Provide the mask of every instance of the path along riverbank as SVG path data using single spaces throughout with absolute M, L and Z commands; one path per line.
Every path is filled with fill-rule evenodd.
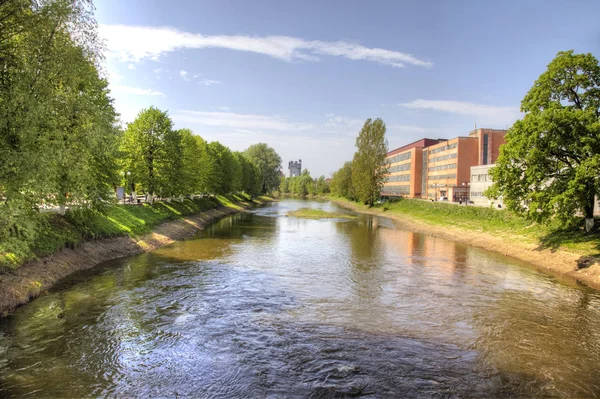
M 340 206 L 357 212 L 387 217 L 394 220 L 403 228 L 494 251 L 529 263 L 541 270 L 558 277 L 566 277 L 585 284 L 596 289 L 600 289 L 600 264 L 597 253 L 600 252 L 600 239 L 597 235 L 583 239 L 579 235 L 568 241 L 573 244 L 573 250 L 560 245 L 557 238 L 553 241 L 547 236 L 541 240 L 534 234 L 523 233 L 527 228 L 538 228 L 534 225 L 529 227 L 510 229 L 485 229 L 481 227 L 483 223 L 465 223 L 458 227 L 452 217 L 448 217 L 448 223 L 440 224 L 439 220 L 434 221 L 418 216 L 420 212 L 410 213 L 397 209 L 392 204 L 388 209 L 381 207 L 372 208 L 344 199 L 332 197 L 324 197 Z M 411 200 L 405 201 L 412 201 L 420 207 L 431 207 L 432 213 L 441 213 L 436 207 L 444 207 L 459 208 L 449 204 L 431 204 L 425 201 Z M 452 210 L 448 209 L 448 216 L 452 216 Z
M 151 232 L 138 236 L 121 236 L 110 238 L 86 241 L 80 244 L 75 248 L 64 248 L 53 255 L 35 260 L 24 265 L 9 273 L 0 275 L 0 317 L 6 316 L 19 306 L 24 304 L 44 293 L 51 288 L 62 279 L 75 272 L 88 269 L 106 261 L 150 251 L 169 244 L 192 236 L 198 231 L 210 224 L 226 216 L 244 211 L 253 206 L 263 204 L 273 200 L 265 196 L 251 204 L 247 202 L 231 203 L 231 206 L 223 206 L 215 209 L 211 209 L 158 225 Z

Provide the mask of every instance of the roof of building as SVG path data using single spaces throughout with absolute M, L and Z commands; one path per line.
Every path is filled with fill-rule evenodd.
M 387 153 L 387 157 L 388 157 L 410 150 L 415 147 L 419 148 L 423 148 L 431 146 L 447 140 L 448 139 L 437 139 L 423 138 L 418 140 L 398 148 L 391 151 Z

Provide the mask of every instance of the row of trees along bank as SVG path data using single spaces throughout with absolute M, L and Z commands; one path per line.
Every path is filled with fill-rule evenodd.
M 172 121 L 164 111 L 152 107 L 141 111 L 136 120 L 128 125 L 121 139 L 120 154 L 120 170 L 128 172 L 122 176 L 128 192 L 133 193 L 142 190 L 151 198 L 155 195 L 162 197 L 177 197 L 193 194 L 224 194 L 243 192 L 253 196 L 269 192 L 278 187 L 281 158 L 273 149 L 263 143 L 252 145 L 242 153 L 233 151 L 218 142 L 207 142 L 187 129 L 174 130 Z
M 222 194 L 244 191 L 251 195 L 268 192 L 278 187 L 281 160 L 275 151 L 264 144 L 253 145 L 242 153 L 232 151 L 218 142 L 207 143 L 187 129 L 175 130 L 167 114 L 155 108 L 146 109 L 123 131 L 118 121 L 106 80 L 101 72 L 102 45 L 98 38 L 92 3 L 86 0 L 12 0 L 0 2 L 0 149 L 0 267 L 18 264 L 31 254 L 34 243 L 57 223 L 56 217 L 39 211 L 67 206 L 73 208 L 65 217 L 76 218 L 80 224 L 88 223 L 96 212 L 104 212 L 115 200 L 115 187 L 127 183 L 128 191 L 142 191 L 155 196 L 179 196 L 189 194 Z
M 583 223 L 588 233 L 594 226 L 594 207 L 600 188 L 600 64 L 592 54 L 575 54 L 571 51 L 558 53 L 521 102 L 521 111 L 526 115 L 509 129 L 496 164 L 490 171 L 494 184 L 485 194 L 488 198 L 502 198 L 509 211 L 539 223 L 553 223 L 565 228 L 581 228 Z M 388 169 L 385 158 L 387 151 L 387 143 L 385 139 L 385 125 L 381 119 L 367 119 L 356 140 L 357 150 L 351 162 L 347 162 L 333 174 L 330 188 L 333 195 L 364 203 L 372 206 L 380 194 Z
M 279 186 L 279 192 L 283 194 L 302 195 L 324 195 L 330 192 L 329 185 L 324 175 L 314 180 L 307 169 L 303 169 L 301 175 L 292 177 L 282 177 Z

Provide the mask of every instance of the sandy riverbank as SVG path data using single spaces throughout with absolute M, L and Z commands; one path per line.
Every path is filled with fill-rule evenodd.
M 91 268 L 105 261 L 147 252 L 182 239 L 188 238 L 209 224 L 229 215 L 244 211 L 226 207 L 206 211 L 159 225 L 150 233 L 134 238 L 127 236 L 89 241 L 83 243 L 75 249 L 66 248 L 54 255 L 33 261 L 20 267 L 11 273 L 0 275 L 0 317 L 9 314 L 17 307 L 24 304 L 37 297 L 49 289 L 59 281 L 74 272 Z
M 357 212 L 387 217 L 397 222 L 399 226 L 410 230 L 431 235 L 497 252 L 529 263 L 541 270 L 555 276 L 565 276 L 600 290 L 600 263 L 596 262 L 588 267 L 579 269 L 578 264 L 583 260 L 581 255 L 562 250 L 542 249 L 539 245 L 507 239 L 489 233 L 454 227 L 453 225 L 442 226 L 412 217 L 408 215 L 394 212 L 386 212 L 379 208 L 364 209 L 348 201 L 337 201 L 331 198 L 326 198 L 340 206 Z

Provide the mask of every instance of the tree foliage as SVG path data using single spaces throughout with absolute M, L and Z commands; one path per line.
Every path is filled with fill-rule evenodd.
M 261 193 L 267 193 L 277 189 L 280 183 L 280 176 L 281 158 L 274 149 L 263 143 L 258 143 L 251 146 L 244 151 L 244 155 L 253 163 L 258 167 L 260 173 L 261 185 Z
M 365 122 L 356 140 L 356 145 L 357 149 L 352 162 L 352 186 L 357 199 L 365 204 L 372 206 L 377 198 L 379 197 L 384 180 L 388 172 L 388 167 L 386 163 L 386 155 L 388 151 L 387 141 L 385 138 L 386 126 L 382 119 L 379 118 L 373 121 L 369 118 Z
M 502 146 L 496 167 L 490 171 L 495 184 L 487 195 L 496 196 L 502 195 L 508 208 L 539 222 L 549 221 L 554 215 L 567 224 L 573 222 L 579 212 L 589 219 L 593 218 L 594 196 L 599 192 L 600 162 L 600 66 L 597 59 L 590 54 L 575 54 L 571 51 L 560 52 L 534 84 L 521 103 L 521 109 L 526 115 L 511 127 L 506 136 L 506 143 Z
M 120 133 L 115 124 L 116 116 L 107 88 L 107 83 L 101 76 L 98 69 L 100 54 L 91 4 L 87 1 L 71 0 L 34 1 L 30 0 L 0 1 L 0 252 L 7 243 L 24 246 L 37 234 L 39 218 L 37 212 L 40 206 L 62 206 L 68 203 L 84 207 L 99 208 L 110 196 L 112 186 L 117 180 L 116 144 Z
M 352 183 L 352 162 L 345 162 L 342 168 L 337 171 L 333 173 L 332 178 L 330 185 L 330 189 L 332 194 L 339 197 L 343 197 L 352 200 L 356 199 L 353 188 Z
M 132 174 L 131 179 L 140 183 L 144 191 L 151 195 L 158 193 L 169 195 L 177 191 L 178 182 L 174 175 L 181 166 L 177 159 L 179 159 L 177 152 L 180 144 L 180 140 L 177 134 L 172 128 L 173 124 L 167 113 L 156 108 L 152 107 L 141 111 L 133 122 L 128 125 L 123 138 L 122 147 L 125 157 L 125 166 Z M 172 166 L 175 161 L 178 166 Z

